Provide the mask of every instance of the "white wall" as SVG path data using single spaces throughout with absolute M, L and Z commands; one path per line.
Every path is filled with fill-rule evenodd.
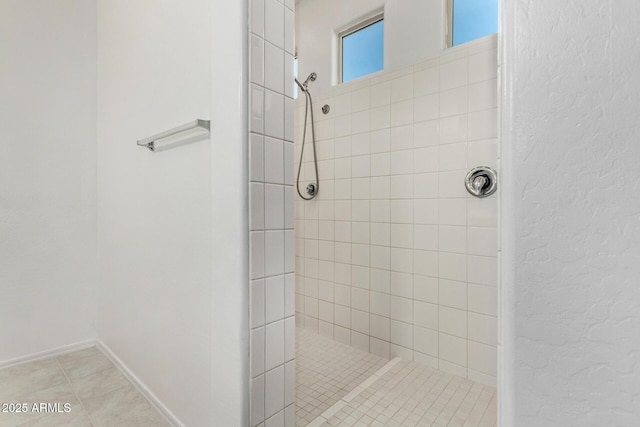
M 96 107 L 96 10 L 94 1 L 4 0 L 0 5 L 0 150 L 0 363 L 94 338 L 94 316 L 96 213 L 95 161 Z
M 245 71 L 246 9 L 243 3 L 203 0 L 161 1 L 102 0 L 98 2 L 98 214 L 100 292 L 98 298 L 98 336 L 184 425 L 245 425 L 247 421 L 248 321 L 247 261 L 246 168 L 246 75 Z M 211 119 L 212 136 L 154 153 L 136 146 L 136 140 L 198 118 Z
M 640 157 L 638 114 L 640 107 L 640 53 L 637 47 L 640 4 L 633 0 L 543 1 L 503 2 L 504 79 L 503 94 L 503 251 L 503 343 L 504 376 L 501 390 L 502 426 L 637 425 L 640 418 L 640 333 L 640 265 L 640 169 L 637 162 Z
M 388 358 L 398 356 L 495 386 L 496 377 L 497 194 L 481 200 L 470 196 L 464 188 L 464 177 L 470 168 L 483 165 L 497 168 L 497 87 L 496 36 L 492 36 L 457 47 L 434 59 L 344 84 L 315 99 L 316 134 L 320 181 L 320 194 L 311 202 L 296 197 L 296 323 L 320 334 Z M 296 106 L 296 164 L 300 154 L 304 115 L 304 99 L 299 96 Z M 311 149 L 306 145 L 301 188 L 315 179 Z M 319 107 L 329 103 L 332 112 L 324 116 Z
M 371 12 L 384 8 L 385 26 L 384 69 L 391 70 L 423 61 L 438 55 L 444 45 L 444 0 L 304 0 L 296 5 L 296 51 L 299 61 L 299 75 L 305 78 L 310 72 L 317 72 L 318 78 L 313 85 L 315 94 L 323 92 L 337 83 L 337 58 L 335 38 L 336 32 L 357 21 Z

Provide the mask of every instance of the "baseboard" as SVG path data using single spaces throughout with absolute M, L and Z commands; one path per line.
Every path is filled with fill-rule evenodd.
M 96 339 L 94 339 L 84 341 L 59 347 L 52 349 L 15 358 L 4 361 L 0 361 L 0 369 L 6 368 L 26 363 L 32 362 L 51 357 L 58 356 L 63 354 L 80 350 L 91 347 L 97 344 Z
M 184 425 L 146 386 L 102 341 L 98 339 L 96 342 L 98 349 L 104 353 L 120 370 L 127 378 L 161 415 L 174 427 L 184 427 Z

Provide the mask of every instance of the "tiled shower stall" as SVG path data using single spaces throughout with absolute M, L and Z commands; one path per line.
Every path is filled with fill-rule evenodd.
M 296 200 L 295 219 L 296 247 L 296 324 L 339 341 L 385 357 L 398 356 L 488 384 L 496 383 L 497 194 L 480 200 L 466 193 L 463 181 L 468 170 L 479 165 L 497 168 L 497 86 L 496 35 L 453 49 L 431 60 L 396 70 L 380 72 L 315 96 L 316 133 L 321 192 L 313 201 Z M 299 156 L 304 116 L 304 97 L 300 97 L 296 106 L 296 160 Z M 315 179 L 310 148 L 306 147 L 303 168 L 303 186 Z M 322 105 L 330 105 L 329 115 L 321 112 Z
M 497 167 L 496 50 L 495 36 L 452 50 L 447 55 L 400 69 L 380 72 L 322 93 L 313 93 L 321 192 L 315 200 L 305 203 L 294 192 L 304 113 L 304 96 L 295 101 L 293 92 L 294 26 L 294 0 L 251 0 L 250 5 L 250 80 L 250 225 L 251 425 L 295 425 L 295 365 L 294 342 L 296 325 L 386 358 L 398 356 L 495 386 L 496 371 L 496 309 L 497 197 L 480 200 L 467 195 L 462 182 L 467 169 L 478 165 Z M 304 161 L 301 186 L 313 179 L 311 149 L 307 149 Z M 320 112 L 324 103 L 332 108 L 327 116 Z

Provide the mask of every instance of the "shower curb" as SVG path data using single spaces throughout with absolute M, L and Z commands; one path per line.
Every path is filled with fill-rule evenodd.
M 372 385 L 378 380 L 402 359 L 397 357 L 388 362 L 381 368 L 360 384 L 337 402 L 327 409 L 320 415 L 307 425 L 307 427 L 319 427 L 326 422 L 355 398 Z

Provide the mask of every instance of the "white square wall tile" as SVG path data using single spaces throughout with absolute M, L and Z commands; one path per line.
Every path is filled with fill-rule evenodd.
M 294 114 L 293 116 L 294 103 L 293 99 L 286 97 L 284 99 L 284 139 L 292 144 L 294 137 Z M 287 168 L 293 171 L 293 161 L 285 164 Z
M 468 315 L 468 336 L 470 340 L 493 346 L 497 346 L 497 318 L 495 317 L 469 312 Z
M 394 296 L 390 296 L 390 315 L 391 319 L 401 321 L 407 323 L 413 323 L 413 302 L 410 298 L 405 298 Z
M 284 229 L 284 186 L 278 185 L 266 184 L 264 187 L 264 220 L 266 229 Z
M 446 117 L 439 119 L 439 138 L 440 144 L 447 144 L 465 141 L 468 136 L 468 115 L 466 114 L 454 116 Z
M 390 326 L 390 322 L 389 318 L 372 314 L 370 317 L 370 330 L 371 336 L 375 337 L 381 340 L 387 341 L 389 340 Z
M 443 252 L 448 252 L 464 254 L 467 248 L 467 228 L 460 226 L 439 226 L 439 250 Z
M 415 123 L 413 127 L 414 131 L 414 148 L 417 148 L 431 146 L 435 146 L 439 144 L 439 120 L 435 119 L 433 120 L 429 120 L 418 123 Z
M 293 316 L 295 313 L 295 274 L 287 274 L 285 277 L 285 317 Z
M 493 316 L 497 316 L 497 291 L 495 287 L 492 287 L 480 285 L 469 284 L 468 295 L 468 303 L 469 311 L 472 311 L 476 313 Z
M 488 166 L 497 169 L 498 155 L 498 139 L 487 139 L 485 140 L 481 140 L 473 141 L 468 143 L 468 147 L 467 164 L 475 166 Z
M 280 184 L 284 183 L 284 142 L 277 139 L 267 137 L 265 140 L 265 181 L 269 183 Z
M 251 294 L 250 298 L 251 310 L 250 320 L 252 329 L 265 324 L 265 283 L 263 279 L 251 281 Z
M 467 341 L 466 339 L 442 333 L 439 333 L 439 357 L 444 360 L 466 368 L 467 364 Z
M 251 232 L 251 278 L 254 279 L 264 277 L 265 271 L 265 232 Z
M 466 85 L 468 82 L 468 60 L 466 57 L 449 62 L 441 65 L 439 78 L 440 82 L 440 89 L 442 91 Z
M 400 126 L 407 125 L 413 123 L 414 119 L 414 106 L 413 100 L 409 100 L 405 101 L 402 101 L 391 105 L 391 126 Z
M 295 53 L 294 41 L 295 29 L 295 19 L 293 10 L 285 7 L 284 14 L 284 48 L 288 53 L 293 54 Z
M 478 82 L 497 78 L 497 49 L 493 49 L 475 54 L 469 56 L 469 83 Z
M 264 85 L 264 41 L 262 38 L 252 35 L 250 40 L 251 44 L 251 82 L 260 85 Z
M 417 250 L 417 249 L 413 251 L 413 256 L 414 272 L 416 275 L 425 276 L 437 277 L 439 273 L 439 266 L 438 261 L 440 257 L 439 253 L 435 251 L 431 251 Z
M 259 424 L 264 420 L 265 416 L 265 385 L 264 376 L 259 376 L 251 381 L 251 425 L 255 426 Z
M 497 107 L 497 95 L 498 91 L 496 78 L 495 79 L 485 81 L 472 84 L 469 87 L 469 91 L 468 108 L 470 112 L 489 109 Z
M 264 37 L 264 28 L 265 0 L 251 0 L 251 31 L 255 34 L 259 35 L 260 37 Z
M 370 107 L 370 102 L 371 98 L 370 93 L 370 87 L 364 87 L 366 88 L 359 89 L 352 92 L 352 112 L 359 112 L 364 110 L 368 110 Z
M 496 347 L 470 341 L 468 350 L 469 368 L 494 376 L 497 376 L 497 351 Z
M 423 328 L 418 326 L 414 326 L 413 333 L 414 331 L 414 346 L 416 351 L 425 354 L 435 357 L 438 357 L 438 351 L 439 345 L 438 332 L 435 330 Z
M 251 344 L 251 374 L 252 378 L 262 374 L 264 372 L 265 358 L 265 327 L 260 327 L 262 328 L 253 329 L 250 334 Z
M 284 96 L 270 90 L 265 90 L 264 111 L 264 133 L 268 136 L 280 139 L 284 139 Z
M 284 20 L 284 5 L 276 0 L 265 0 L 265 39 L 281 49 L 284 49 L 284 35 L 285 31 Z
M 289 53 L 285 53 L 284 58 L 284 95 L 289 98 L 294 99 L 294 89 L 295 85 L 294 76 L 294 59 L 293 55 Z M 290 119 L 291 123 L 295 123 L 295 103 L 294 101 L 293 113 Z M 300 128 L 300 133 L 302 130 Z
M 446 279 L 463 282 L 467 280 L 467 255 L 442 252 L 439 255 L 439 273 L 441 278 Z
M 250 213 L 250 230 L 260 230 L 264 229 L 265 223 L 265 205 L 264 184 L 258 183 L 250 183 L 250 198 L 251 202 Z
M 251 149 L 250 170 L 250 180 L 254 182 L 260 182 L 264 181 L 264 138 L 262 135 L 254 134 L 252 133 L 250 137 L 251 144 L 250 151 Z
M 413 102 L 414 102 L 414 107 L 413 105 L 414 113 L 413 119 L 415 123 L 417 123 L 436 119 L 440 116 L 439 105 L 439 98 L 438 94 L 433 94 L 415 98 Z
M 497 138 L 497 109 L 493 108 L 493 109 L 486 110 L 469 113 L 468 118 L 468 137 L 469 141 L 493 138 Z
M 413 171 L 417 173 L 437 172 L 439 169 L 439 152 L 438 147 L 426 147 L 422 148 L 414 149 L 412 153 Z
M 438 230 L 437 226 L 433 225 L 415 225 L 413 230 L 414 240 L 414 248 L 416 249 L 434 251 L 438 249 Z
M 413 322 L 414 324 L 424 328 L 427 328 L 438 331 L 438 306 L 435 304 L 419 301 L 414 300 L 413 303 L 414 307 L 413 312 Z
M 293 316 L 288 318 L 284 320 L 285 326 L 285 362 L 288 362 L 294 359 L 295 355 L 295 319 Z
M 467 284 L 463 282 L 459 282 L 443 279 L 439 279 L 439 303 L 444 306 L 465 310 L 467 309 Z
M 283 50 L 266 41 L 264 49 L 264 79 L 266 88 L 281 94 L 284 94 L 284 54 Z
M 386 152 L 390 151 L 390 129 L 383 129 L 377 131 L 371 132 L 370 140 L 371 144 L 371 153 L 377 153 Z
M 438 206 L 438 211 L 439 223 L 442 225 L 446 225 L 465 226 L 467 223 L 467 199 L 463 198 L 459 198 L 457 199 L 440 199 Z
M 284 408 L 285 382 L 285 367 L 282 365 L 270 371 L 265 374 L 265 418 L 271 417 Z
M 276 322 L 266 325 L 265 346 L 265 370 L 268 371 L 285 362 L 285 342 L 284 319 Z
M 391 80 L 391 103 L 407 100 L 412 98 L 414 94 L 414 78 L 413 74 L 408 74 L 408 75 Z
M 413 214 L 415 224 L 422 224 L 433 225 L 438 224 L 438 220 L 439 206 L 438 200 L 432 199 L 415 199 L 414 202 L 414 216 Z
M 351 328 L 354 330 L 363 334 L 369 334 L 369 314 L 368 312 L 352 309 L 351 312 Z
M 440 306 L 439 309 L 439 331 L 451 335 L 457 336 L 463 338 L 467 338 L 467 311 L 448 307 Z
M 285 273 L 284 272 L 285 238 L 284 231 L 267 231 L 265 234 L 264 259 L 265 257 L 265 276 L 271 276 Z
M 295 363 L 296 362 L 292 361 L 285 364 L 285 405 L 289 405 L 295 402 Z
M 440 93 L 440 117 L 444 117 L 464 114 L 468 112 L 468 90 L 467 86 L 464 86 L 444 91 Z
M 468 280 L 472 283 L 495 287 L 497 284 L 497 257 L 468 256 Z
M 415 275 L 413 283 L 414 288 L 413 293 L 415 301 L 416 300 L 438 304 L 438 279 L 435 277 L 423 276 Z
M 390 342 L 397 345 L 407 348 L 412 348 L 413 344 L 413 327 L 411 324 L 398 321 L 394 320 L 390 320 Z
M 267 324 L 284 318 L 285 293 L 284 282 L 284 276 L 276 276 L 265 279 L 265 288 L 266 302 L 265 306 L 266 320 Z
M 469 254 L 476 255 L 488 256 L 490 257 L 497 256 L 497 231 L 495 227 L 469 227 L 468 232 L 468 238 L 469 242 L 468 249 Z
M 251 131 L 257 133 L 262 134 L 264 131 L 264 107 L 265 97 L 263 88 L 255 85 L 251 85 Z
M 440 145 L 438 154 L 439 170 L 442 171 L 449 171 L 454 170 L 467 169 L 467 143 L 456 143 L 454 144 Z
M 284 267 L 284 273 L 293 273 L 295 266 L 295 230 L 285 230 L 284 234 L 285 238 Z

